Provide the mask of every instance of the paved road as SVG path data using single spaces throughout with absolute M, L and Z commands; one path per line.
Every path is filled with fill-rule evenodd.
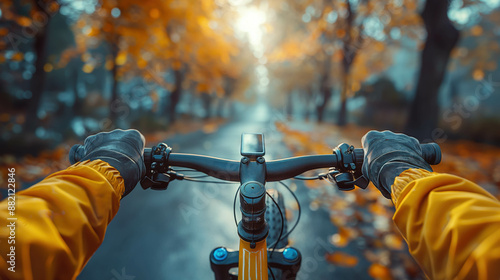
M 133 279 L 213 279 L 208 260 L 209 251 L 220 245 L 237 248 L 238 238 L 233 220 L 233 198 L 238 185 L 226 185 L 204 184 L 183 181 L 172 183 L 167 191 L 160 192 L 138 188 L 121 202 L 121 208 L 109 227 L 102 245 L 91 259 L 78 279 L 114 279 L 118 280 Z M 242 132 L 264 132 L 266 139 L 266 159 L 273 159 L 292 156 L 282 143 L 282 135 L 274 129 L 273 123 L 276 117 L 272 110 L 262 105 L 241 109 L 241 117 L 223 126 L 214 134 L 206 134 L 199 132 L 174 137 L 165 141 L 178 152 L 203 154 L 231 159 L 239 159 L 240 136 Z M 324 258 L 325 251 L 335 249 L 328 242 L 328 237 L 337 231 L 330 222 L 329 214 L 321 209 L 313 211 L 309 206 L 311 200 L 316 194 L 299 183 L 296 191 L 303 208 L 301 223 L 291 237 L 295 247 L 300 249 L 304 257 L 301 273 L 299 279 L 367 279 L 366 268 L 368 264 L 361 259 L 361 263 L 354 269 L 340 268 L 326 262 Z M 354 254 L 360 254 L 360 250 L 353 247 L 348 249 Z

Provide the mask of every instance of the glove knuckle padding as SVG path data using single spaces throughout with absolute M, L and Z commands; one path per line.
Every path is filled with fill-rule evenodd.
M 387 131 L 380 132 L 376 131 L 369 131 L 362 139 L 363 148 L 365 152 L 365 158 L 362 167 L 362 172 L 386 197 L 390 198 L 390 190 L 393 180 L 397 176 L 403 171 L 410 168 L 420 168 L 432 171 L 430 165 L 423 159 L 420 144 L 417 139 L 406 135 Z

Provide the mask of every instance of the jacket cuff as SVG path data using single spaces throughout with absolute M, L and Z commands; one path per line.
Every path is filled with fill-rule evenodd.
M 96 160 L 87 160 L 80 162 L 76 163 L 67 169 L 79 166 L 86 166 L 94 169 L 100 173 L 106 178 L 120 198 L 121 199 L 125 189 L 124 185 L 124 181 L 118 170 L 104 161 L 98 159 Z
M 410 183 L 415 180 L 416 180 L 431 176 L 434 174 L 424 169 L 412 168 L 402 172 L 399 176 L 396 177 L 392 186 L 391 187 L 391 195 L 393 203 L 396 205 L 401 194 L 404 188 Z

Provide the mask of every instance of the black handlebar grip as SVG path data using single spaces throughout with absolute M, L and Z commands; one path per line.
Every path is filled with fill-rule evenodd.
M 144 151 L 143 155 L 144 161 L 146 168 L 149 168 L 151 165 L 151 160 L 152 148 L 145 148 Z
M 434 143 L 430 143 L 426 144 L 422 144 L 420 145 L 422 150 L 422 156 L 426 162 L 432 165 L 436 165 L 440 163 L 441 161 L 442 155 L 441 150 L 438 144 Z
M 422 144 L 420 145 L 422 150 L 422 156 L 425 161 L 431 165 L 436 165 L 440 163 L 441 161 L 442 155 L 441 150 L 438 144 L 434 143 L 430 143 L 426 144 Z M 356 165 L 358 165 L 363 162 L 364 158 L 364 150 L 360 148 L 354 150 L 354 153 Z

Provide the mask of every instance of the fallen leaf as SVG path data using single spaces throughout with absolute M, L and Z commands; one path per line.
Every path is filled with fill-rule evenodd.
M 385 266 L 382 265 L 377 263 L 373 263 L 369 268 L 368 272 L 370 276 L 374 278 L 374 279 L 385 280 L 391 280 L 392 278 L 390 271 L 390 269 Z
M 336 265 L 346 267 L 353 267 L 357 265 L 358 263 L 358 258 L 349 254 L 341 252 L 335 252 L 333 253 L 328 253 L 325 255 L 325 259 L 329 262 Z

